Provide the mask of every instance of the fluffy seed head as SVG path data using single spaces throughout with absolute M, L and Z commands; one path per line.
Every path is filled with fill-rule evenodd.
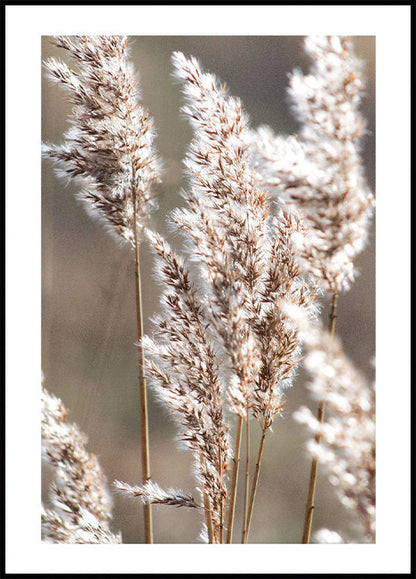
M 148 113 L 140 103 L 134 74 L 128 58 L 127 38 L 120 36 L 59 36 L 55 38 L 55 45 L 66 50 L 78 67 L 75 71 L 63 62 L 51 58 L 44 64 L 51 78 L 66 89 L 73 104 L 71 126 L 62 145 L 44 145 L 42 154 L 55 162 L 61 175 L 69 179 L 76 179 L 81 186 L 80 196 L 94 215 L 100 216 L 113 232 L 134 244 L 136 228 L 140 237 L 146 218 L 155 206 L 153 199 L 153 187 L 160 177 L 160 168 L 154 145 L 154 128 Z

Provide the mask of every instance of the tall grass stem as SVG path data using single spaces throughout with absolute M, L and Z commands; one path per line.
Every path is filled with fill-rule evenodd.
M 309 483 L 307 503 L 306 505 L 305 518 L 302 541 L 303 544 L 309 544 L 310 540 L 315 505 L 314 504 L 316 488 L 319 458 L 316 455 L 312 460 Z M 335 332 L 335 328 L 338 297 L 338 293 L 336 289 L 333 294 L 332 301 L 331 310 L 329 318 L 329 332 L 332 337 Z M 321 401 L 318 408 L 317 417 L 319 424 L 323 424 L 325 413 L 325 401 Z M 315 442 L 318 446 L 322 436 L 320 432 L 317 432 L 315 436 Z
M 264 428 L 262 432 L 257 458 L 250 495 L 249 505 L 248 507 L 246 527 L 244 539 L 244 543 L 248 542 L 249 533 L 250 529 L 253 512 L 254 505 L 256 494 L 259 478 L 261 463 L 262 459 L 267 428 Z
M 143 348 L 141 342 L 144 334 L 143 327 L 142 299 L 140 265 L 140 242 L 138 237 L 136 216 L 137 214 L 137 195 L 134 193 L 134 213 L 135 225 L 134 229 L 135 241 L 135 269 L 136 291 L 136 312 L 137 320 L 138 354 L 139 385 L 140 401 L 141 435 L 142 480 L 144 485 L 151 479 L 150 468 L 149 438 L 148 417 L 147 388 L 145 373 L 145 361 Z M 151 504 L 144 504 L 144 521 L 145 539 L 146 543 L 153 543 L 153 533 L 152 510 Z
M 231 487 L 229 504 L 228 509 L 226 543 L 228 544 L 232 543 L 232 539 L 233 531 L 235 508 L 237 489 L 238 478 L 240 458 L 241 441 L 243 420 L 241 416 L 239 416 L 238 421 L 234 454 L 233 461 L 233 469 Z
M 249 418 L 248 409 L 247 407 L 246 430 L 246 452 L 245 475 L 244 503 L 243 529 L 242 534 L 242 544 L 246 543 L 247 522 L 249 503 L 249 486 L 250 474 L 249 470 L 250 450 L 250 437 Z
M 209 498 L 206 491 L 203 479 L 201 482 L 204 507 L 204 511 L 209 543 L 210 544 L 214 543 L 213 532 L 213 528 L 211 512 L 211 508 Z M 204 459 L 201 452 L 200 457 L 201 463 L 203 463 Z

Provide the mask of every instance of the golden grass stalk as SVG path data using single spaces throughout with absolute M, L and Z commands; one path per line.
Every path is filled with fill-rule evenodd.
M 308 490 L 308 494 L 305 513 L 305 517 L 302 541 L 303 544 L 308 544 L 310 541 L 315 503 L 314 505 L 319 460 L 317 455 L 315 455 L 312 460 L 311 467 Z M 329 325 L 329 332 L 332 337 L 335 333 L 336 313 L 337 309 L 338 295 L 337 291 L 334 291 L 332 300 Z M 325 401 L 323 400 L 319 403 L 317 417 L 319 424 L 323 424 L 325 413 Z M 318 431 L 315 436 L 315 443 L 319 446 L 321 438 L 321 433 Z
M 141 430 L 141 449 L 142 471 L 142 481 L 144 485 L 151 479 L 150 468 L 149 436 L 148 417 L 147 389 L 145 373 L 145 358 L 142 343 L 142 339 L 144 334 L 143 327 L 142 300 L 140 264 L 140 244 L 136 226 L 135 231 L 135 285 L 137 332 L 138 342 L 138 361 L 139 383 L 140 420 Z M 143 505 L 144 511 L 144 517 L 145 539 L 146 543 L 153 543 L 152 505 L 149 503 Z M 136 195 L 134 199 L 135 221 L 136 223 L 136 211 L 137 203 Z
M 255 500 L 258 484 L 260 472 L 260 468 L 263 454 L 265 439 L 267 432 L 268 428 L 263 428 L 262 434 L 260 442 L 259 447 L 256 463 L 250 495 L 247 514 L 247 519 L 245 525 L 245 530 L 243 538 L 243 543 L 247 543 L 251 524 Z
M 232 543 L 233 528 L 234 524 L 235 508 L 237 489 L 238 478 L 240 459 L 240 453 L 242 433 L 243 418 L 239 415 L 238 420 L 235 447 L 233 461 L 233 466 L 230 496 L 228 508 L 227 524 L 226 543 L 228 544 Z
M 249 503 L 250 463 L 250 436 L 249 417 L 249 413 L 247 409 L 246 426 L 246 450 L 245 473 L 244 500 L 243 520 L 242 541 L 243 544 L 246 543 L 248 517 Z

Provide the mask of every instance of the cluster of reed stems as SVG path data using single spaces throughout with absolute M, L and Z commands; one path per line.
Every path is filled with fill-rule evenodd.
M 63 37 L 56 37 L 55 45 L 66 50 L 77 66 L 76 71 L 55 58 L 45 62 L 50 76 L 66 88 L 73 104 L 72 124 L 62 145 L 43 145 L 44 156 L 56 162 L 58 173 L 81 184 L 80 197 L 112 232 L 132 245 L 135 279 L 142 471 L 141 485 L 114 481 L 116 489 L 144 503 L 145 542 L 153 543 L 152 504 L 196 509 L 201 512 L 201 539 L 209 543 L 248 543 L 265 445 L 272 427 L 284 411 L 288 387 L 292 387 L 304 343 L 311 390 L 318 402 L 318 418 L 301 409 L 296 416 L 309 427 L 314 441 L 302 543 L 310 543 L 318 463 L 325 464 L 345 506 L 356 512 L 361 523 L 363 540 L 374 540 L 374 402 L 370 389 L 345 357 L 340 344 L 334 338 L 338 297 L 354 281 L 354 259 L 364 246 L 374 198 L 366 186 L 360 156 L 360 140 L 366 127 L 359 111 L 362 88 L 361 64 L 354 55 L 351 41 L 345 38 L 307 38 L 305 45 L 313 63 L 308 75 L 297 72 L 291 76 L 289 93 L 303 128 L 297 136 L 277 137 L 267 126 L 253 131 L 239 99 L 232 97 L 212 74 L 204 72 L 196 59 L 177 52 L 172 56 L 175 75 L 182 85 L 186 103 L 182 110 L 194 133 L 184 160 L 187 182 L 183 197 L 185 206 L 170 213 L 168 223 L 182 235 L 184 249 L 176 252 L 164 237 L 147 227 L 146 218 L 155 208 L 152 190 L 161 177 L 152 120 L 140 101 L 128 54 L 126 36 Z M 155 392 L 174 418 L 181 440 L 192 453 L 199 497 L 173 489 L 164 490 L 151 479 L 146 382 L 149 378 Z M 43 524 L 45 539 L 60 542 L 78 542 L 83 527 L 85 542 L 120 542 L 120 535 L 111 535 L 107 523 L 111 512 L 108 504 L 102 517 L 101 491 L 91 494 L 90 487 L 75 485 L 70 502 L 55 501 L 56 509 Z M 141 291 L 140 250 L 145 237 L 155 256 L 155 274 L 161 286 L 160 312 L 153 318 L 154 334 L 144 336 Z M 53 400 L 58 413 L 54 453 L 45 453 L 46 461 L 66 467 L 58 452 L 71 455 L 76 447 L 63 426 L 62 402 Z M 319 299 L 327 292 L 333 299 L 328 333 L 319 323 Z M 253 470 L 252 425 L 258 422 L 261 433 Z M 83 519 L 88 510 L 99 520 L 90 533 Z M 72 478 L 82 481 L 84 468 L 73 462 Z M 243 524 L 238 536 L 235 527 L 235 513 L 241 507 Z M 51 421 L 53 403 L 47 403 L 45 424 Z M 92 480 L 103 479 L 96 466 L 90 468 Z M 238 496 L 238 478 L 244 477 L 242 496 Z M 51 448 L 51 437 L 45 425 L 45 439 Z M 327 423 L 323 420 L 327 407 L 331 413 Z M 345 420 L 353 431 L 346 437 Z M 320 355 L 321 364 L 312 363 Z

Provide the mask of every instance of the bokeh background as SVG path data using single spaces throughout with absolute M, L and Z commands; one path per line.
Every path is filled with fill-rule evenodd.
M 134 484 L 141 482 L 135 312 L 133 265 L 131 249 L 116 242 L 99 222 L 92 220 L 76 197 L 78 188 L 57 178 L 50 163 L 45 161 L 42 174 L 42 236 L 43 284 L 42 361 L 47 389 L 62 399 L 70 413 L 70 420 L 76 422 L 89 438 L 88 448 L 97 455 L 109 482 L 118 479 Z M 158 134 L 157 145 L 164 167 L 164 179 L 157 191 L 159 209 L 153 216 L 150 226 L 172 240 L 172 234 L 166 226 L 166 216 L 174 208 L 183 204 L 179 192 L 185 185 L 182 161 L 191 137 L 191 130 L 180 112 L 183 101 L 180 87 L 172 78 L 171 54 L 175 49 L 196 56 L 205 70 L 214 73 L 227 84 L 230 93 L 241 98 L 253 127 L 268 123 L 276 133 L 293 134 L 300 128 L 292 115 L 286 93 L 289 72 L 298 67 L 307 71 L 308 61 L 303 49 L 303 37 L 144 36 L 130 38 L 131 58 L 139 75 L 143 101 L 154 119 Z M 305 384 L 306 378 L 301 370 L 294 386 L 288 393 L 285 416 L 275 424 L 272 435 L 267 439 L 250 538 L 253 543 L 299 543 L 301 539 L 310 462 L 305 450 L 306 433 L 291 417 L 301 404 L 316 405 L 309 399 Z M 372 381 L 375 334 L 375 286 L 374 226 L 367 249 L 356 259 L 360 274 L 352 288 L 339 301 L 337 332 L 349 356 L 368 379 Z M 163 487 L 171 486 L 195 493 L 190 453 L 177 445 L 177 432 L 166 410 L 149 391 L 152 478 Z M 369 129 L 363 144 L 363 156 L 370 187 L 375 188 L 375 37 L 354 37 L 356 53 L 365 61 L 366 93 L 362 108 Z M 153 507 L 155 543 L 198 543 L 202 519 L 197 511 L 168 507 Z M 42 127 L 44 142 L 61 142 L 71 107 L 63 90 L 47 79 L 43 72 Z M 321 472 L 317 490 L 314 529 L 325 527 L 339 531 L 356 542 L 351 518 L 338 501 L 332 488 Z M 143 542 L 142 507 L 131 500 L 114 494 L 113 529 L 122 531 L 123 543 Z M 152 275 L 152 256 L 145 245 L 142 266 L 145 331 L 152 331 L 149 319 L 157 310 L 160 290 Z M 42 40 L 42 57 L 56 56 L 67 59 L 65 52 L 54 47 L 51 38 L 45 36 Z M 43 498 L 46 502 L 50 472 L 43 472 Z M 237 518 L 235 537 L 240 532 Z M 327 315 L 327 303 L 322 314 Z

